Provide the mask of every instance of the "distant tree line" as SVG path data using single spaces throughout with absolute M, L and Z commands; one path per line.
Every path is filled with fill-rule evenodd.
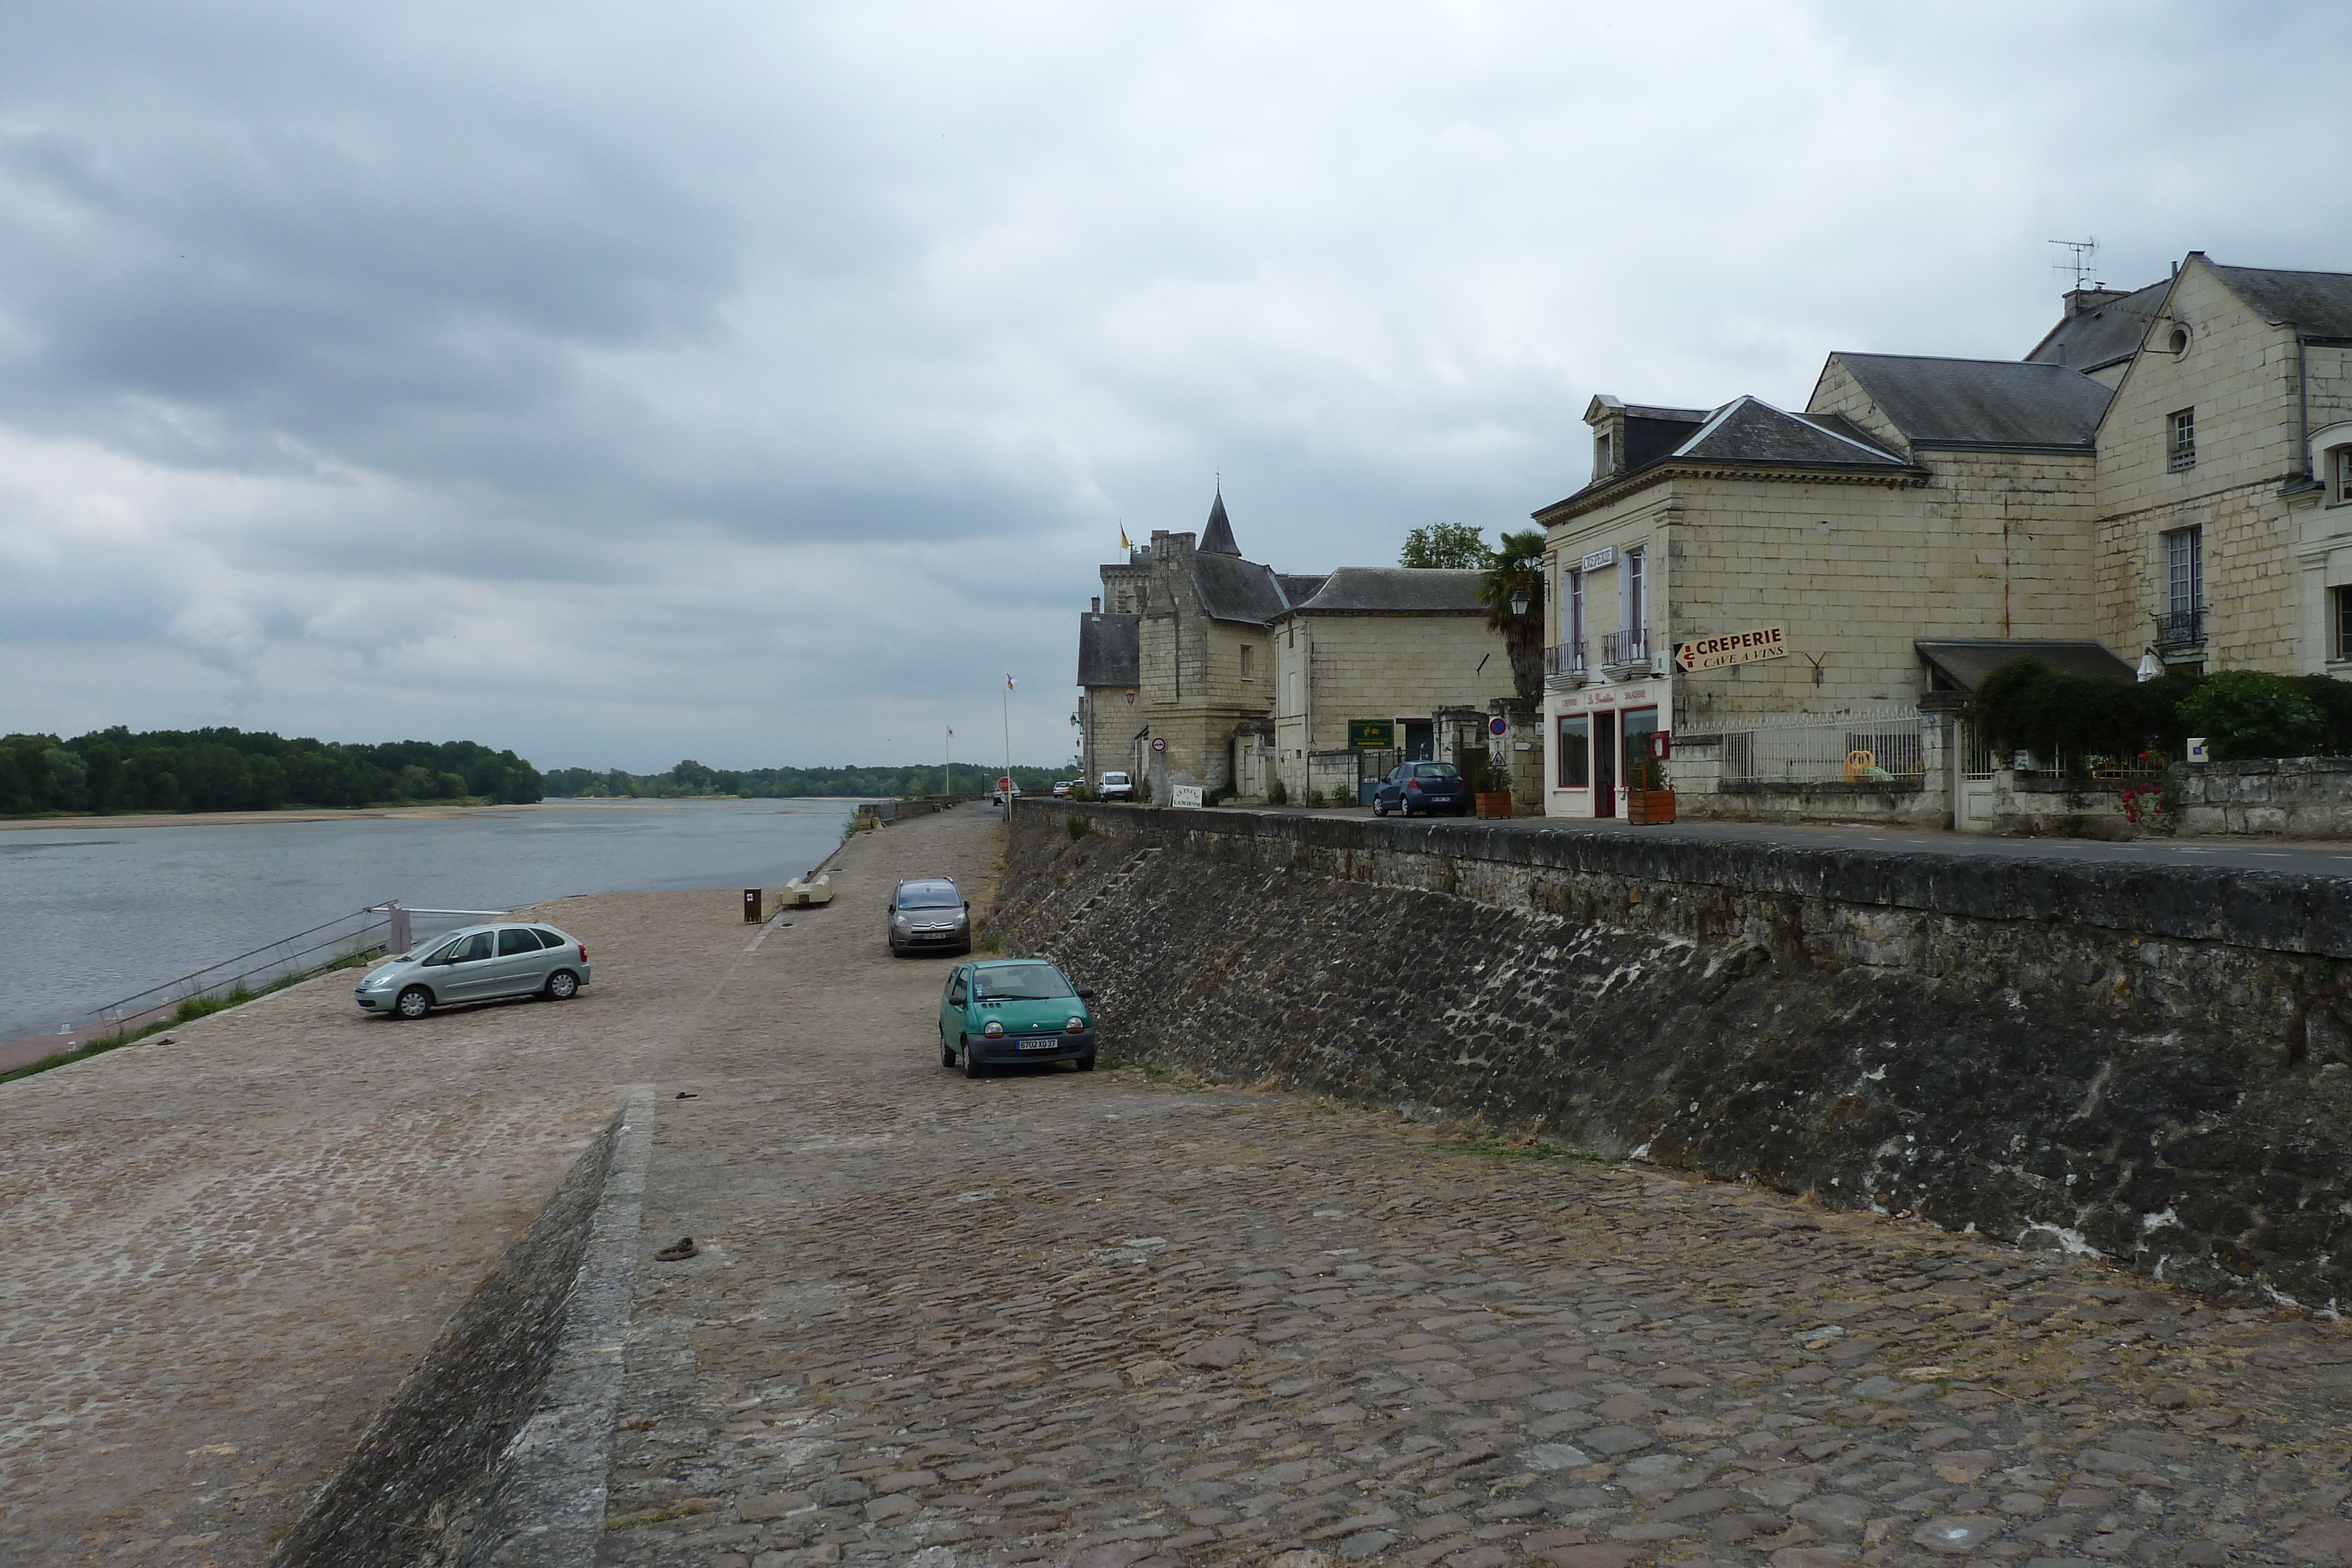
M 55 736 L 18 734 L 0 737 L 0 813 L 264 810 L 282 806 L 347 808 L 473 799 L 509 804 L 538 801 L 543 791 L 541 773 L 511 750 L 496 751 L 470 741 L 347 745 L 227 728 L 135 733 L 117 727 L 67 740 Z
M 772 768 L 740 770 L 713 768 L 687 758 L 661 775 L 636 775 L 619 769 L 559 768 L 544 775 L 544 789 L 550 797 L 656 799 L 719 796 L 751 798 L 854 797 L 893 799 L 942 793 L 944 774 L 940 764 L 890 767 Z M 1003 766 L 958 761 L 952 765 L 953 788 L 943 792 L 984 793 L 1003 772 Z M 1056 778 L 1072 776 L 1036 767 L 1014 766 L 1011 773 L 1023 792 L 1047 789 Z

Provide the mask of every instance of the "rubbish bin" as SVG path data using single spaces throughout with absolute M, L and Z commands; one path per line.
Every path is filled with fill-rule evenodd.
M 747 923 L 761 923 L 763 919 L 763 890 L 757 888 L 744 889 L 743 898 L 744 918 Z

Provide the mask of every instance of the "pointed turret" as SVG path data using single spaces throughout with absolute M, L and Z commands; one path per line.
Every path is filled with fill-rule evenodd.
M 1241 552 L 1235 540 L 1223 501 L 1220 483 L 1212 510 L 1197 548 L 1198 551 L 1240 557 Z

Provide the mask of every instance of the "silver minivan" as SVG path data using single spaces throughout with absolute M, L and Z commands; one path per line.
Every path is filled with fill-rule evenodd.
M 431 939 L 369 972 L 356 989 L 360 1008 L 413 1020 L 437 1007 L 533 995 L 558 1000 L 570 999 L 591 977 L 585 944 L 554 927 L 539 924 L 500 924 L 470 926 Z

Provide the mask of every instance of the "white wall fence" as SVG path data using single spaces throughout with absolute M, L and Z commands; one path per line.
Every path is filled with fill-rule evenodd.
M 1790 716 L 1786 720 L 1759 718 L 1753 716 L 1685 723 L 1674 731 L 1677 747 L 1701 745 L 1718 751 L 1717 787 L 1886 779 L 1922 780 L 1931 769 L 1938 748 L 1938 725 L 1909 705 L 1890 704 L 1824 716 Z

